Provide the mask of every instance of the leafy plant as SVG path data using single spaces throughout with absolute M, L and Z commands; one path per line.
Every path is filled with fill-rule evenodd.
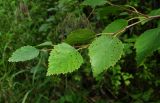
M 160 98 L 159 93 L 160 80 L 159 71 L 160 64 L 159 62 L 160 52 L 159 48 L 160 30 L 159 31 L 160 23 L 160 12 L 159 7 L 160 1 L 156 0 L 151 0 L 146 2 L 138 0 L 74 0 L 0 0 L 0 42 L 1 40 L 0 54 L 0 102 L 15 103 L 19 102 L 28 103 L 42 103 L 40 102 L 49 103 L 56 102 L 60 103 L 69 102 L 74 103 L 78 102 L 83 103 L 123 103 L 127 102 L 140 103 L 146 102 L 153 103 L 159 103 Z M 17 63 L 7 63 L 9 62 L 15 62 Z M 32 59 L 36 59 L 29 62 Z
M 69 45 L 82 45 L 79 49 L 89 48 L 89 55 L 92 68 L 93 76 L 95 77 L 97 76 L 105 70 L 112 66 L 114 66 L 120 59 L 123 53 L 123 44 L 117 37 L 117 35 L 119 35 L 129 28 L 137 24 L 142 22 L 143 21 L 139 21 L 134 23 L 130 25 L 128 25 L 128 21 L 124 19 L 118 19 L 106 26 L 106 28 L 98 35 L 103 35 L 99 37 L 97 37 L 94 41 L 95 34 L 94 32 L 86 28 L 87 29 L 78 29 L 74 31 L 67 35 L 67 37 L 65 40 L 66 43 L 58 44 L 60 45 L 55 45 L 54 49 L 51 51 L 49 59 L 49 63 L 47 75 L 66 73 L 68 73 L 72 72 L 80 67 L 83 62 L 82 56 L 72 47 Z M 148 30 L 141 35 L 137 40 L 135 44 L 135 46 L 137 54 L 136 60 L 137 60 L 138 65 L 141 64 L 145 57 L 145 56 L 158 49 L 160 43 L 156 43 L 156 45 L 154 42 L 159 40 L 159 28 L 155 28 L 157 29 Z M 38 54 L 38 50 L 32 47 L 28 46 L 21 48 L 14 52 L 12 56 L 9 60 L 10 61 L 15 62 L 29 60 L 34 58 L 39 55 Z M 94 7 L 105 4 L 106 2 L 102 0 L 100 1 L 91 1 L 87 0 L 83 2 L 83 4 L 88 5 L 90 5 Z M 151 16 L 145 19 L 146 20 L 154 19 L 160 16 Z M 82 44 L 90 43 L 88 42 L 92 40 L 93 40 L 93 42 L 84 46 Z M 108 34 L 113 34 L 109 36 L 108 35 Z M 39 44 L 42 45 L 46 45 L 44 44 Z

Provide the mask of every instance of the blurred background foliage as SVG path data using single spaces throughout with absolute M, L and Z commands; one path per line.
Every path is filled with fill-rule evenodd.
M 71 74 L 55 76 L 46 77 L 48 53 L 46 49 L 42 50 L 39 57 L 29 62 L 9 63 L 8 59 L 13 51 L 22 46 L 27 45 L 37 45 L 46 41 L 50 41 L 54 44 L 61 42 L 66 36 L 70 32 L 79 28 L 88 28 L 93 30 L 97 33 L 103 30 L 106 25 L 119 18 L 128 19 L 136 15 L 118 7 L 106 4 L 103 6 L 94 7 L 81 5 L 84 0 L 0 0 L 0 55 L 0 103 L 72 103 L 160 103 L 160 59 L 160 51 L 154 52 L 145 62 L 143 66 L 139 67 L 136 66 L 135 57 L 135 50 L 133 45 L 137 37 L 146 30 L 160 25 L 160 21 L 154 20 L 143 25 L 138 25 L 127 30 L 120 38 L 125 44 L 125 54 L 123 57 L 115 67 L 113 67 L 96 78 L 93 78 L 89 61 L 86 57 L 85 64 L 79 70 Z M 113 4 L 120 5 L 129 5 L 135 7 L 139 11 L 145 14 L 147 14 L 153 10 L 160 8 L 160 0 L 110 0 Z M 87 50 L 82 51 L 84 56 L 87 57 Z

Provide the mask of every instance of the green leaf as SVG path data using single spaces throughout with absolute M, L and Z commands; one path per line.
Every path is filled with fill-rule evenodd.
M 147 15 L 152 16 L 160 15 L 160 9 L 156 9 L 154 10 L 153 10 Z M 139 20 L 143 21 L 140 23 L 143 25 L 149 21 L 151 20 L 146 19 L 148 20 L 144 20 L 147 18 L 143 17 L 139 17 Z
M 112 23 L 107 26 L 106 27 L 103 31 L 103 33 L 116 33 L 125 28 L 128 24 L 127 20 L 122 19 L 118 19 L 112 22 Z
M 45 32 L 49 29 L 50 25 L 48 24 L 42 24 L 39 29 L 39 32 Z
M 109 14 L 110 16 L 111 14 L 114 15 L 116 15 L 122 11 L 123 10 L 118 8 L 118 7 L 111 6 L 107 6 L 105 7 L 97 8 L 96 11 L 96 15 L 100 17 L 101 18 L 107 18 Z
M 61 73 L 63 74 L 72 72 L 79 68 L 83 62 L 83 58 L 82 57 L 76 49 L 69 45 L 65 43 L 60 44 L 56 45 L 52 51 L 51 51 L 49 59 L 49 65 L 47 73 L 47 76 L 57 74 L 61 74 Z
M 39 54 L 39 50 L 31 46 L 26 46 L 22 47 L 16 50 L 9 59 L 9 62 L 14 62 L 25 61 L 30 60 L 38 56 Z
M 82 44 L 87 43 L 94 37 L 95 33 L 92 31 L 88 29 L 78 29 L 76 30 L 71 32 L 67 37 L 65 41 L 67 43 L 72 45 L 77 44 Z
M 135 44 L 136 52 L 136 60 L 138 65 L 142 65 L 140 64 L 144 61 L 145 57 L 152 53 L 154 51 L 160 48 L 160 28 L 154 28 L 156 29 L 152 29 L 148 30 L 141 34 L 141 36 L 137 39 Z
M 119 59 L 120 59 L 123 52 L 123 45 L 122 43 L 118 38 L 104 35 L 101 36 L 94 41 L 93 42 L 89 47 L 89 55 L 91 60 L 92 70 L 93 68 L 93 73 L 94 77 L 95 77 L 106 69 L 107 69 L 112 66 L 114 66 Z
M 153 10 L 147 15 L 152 16 L 160 15 L 160 9 L 156 9 L 154 10 Z
M 108 2 L 105 0 L 86 0 L 81 4 L 86 5 L 88 5 L 92 7 L 100 6 L 106 4 Z
M 51 41 L 47 41 L 38 45 L 36 46 L 38 47 L 51 46 L 53 45 Z

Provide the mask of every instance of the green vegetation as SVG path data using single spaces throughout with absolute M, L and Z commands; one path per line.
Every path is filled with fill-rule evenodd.
M 0 0 L 0 52 L 0 103 L 159 103 L 160 101 L 160 67 L 160 49 L 160 1 L 156 0 L 91 0 Z

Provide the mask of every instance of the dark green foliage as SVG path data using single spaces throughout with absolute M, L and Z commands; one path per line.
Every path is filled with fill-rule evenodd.
M 116 33 L 124 29 L 125 29 L 125 28 L 128 24 L 127 20 L 122 19 L 118 19 L 118 20 L 113 21 L 111 24 L 107 25 L 103 31 L 104 34 L 107 33 L 105 34 L 110 33 Z
M 142 34 L 141 35 L 137 40 L 135 44 L 135 48 L 136 48 L 137 55 L 136 59 L 139 66 L 141 63 L 142 63 L 146 56 L 150 55 L 152 52 L 160 48 L 160 40 L 159 42 L 160 34 L 160 28 L 157 28 L 149 30 L 146 31 Z
M 81 103 L 159 103 L 160 97 L 159 86 L 160 88 L 160 52 L 159 48 L 160 34 L 160 24 L 159 20 L 160 14 L 160 4 L 159 0 L 77 0 L 0 0 L 0 55 L 0 103 Z
M 78 29 L 74 31 L 72 31 L 69 35 L 68 33 L 66 40 L 65 38 L 65 42 L 71 45 L 80 44 L 90 43 L 88 42 L 92 41 L 90 40 L 94 38 L 95 34 L 94 32 L 88 29 Z
M 82 3 L 84 5 L 88 5 L 94 7 L 103 5 L 108 1 L 104 0 L 86 0 Z

